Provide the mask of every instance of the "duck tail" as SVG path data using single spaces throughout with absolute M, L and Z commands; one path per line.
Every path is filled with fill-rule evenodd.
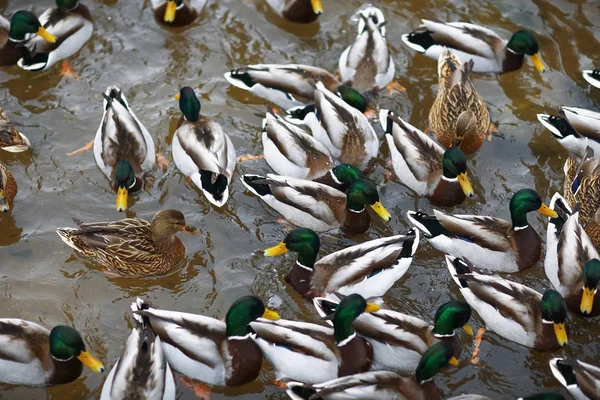
M 467 276 L 472 274 L 471 265 L 468 260 L 448 255 L 446 255 L 445 258 L 448 269 L 454 281 L 462 288 L 468 288 Z
M 565 387 L 579 386 L 578 385 L 574 369 L 571 362 L 567 360 L 560 358 L 553 358 L 549 363 L 552 373 L 557 380 Z
M 313 304 L 317 312 L 322 319 L 328 321 L 328 323 L 331 323 L 331 319 L 336 310 L 338 304 L 339 304 L 340 299 L 336 296 L 331 295 L 327 297 L 317 297 L 313 298 Z
M 74 234 L 77 230 L 73 228 L 65 227 L 61 228 L 57 228 L 56 231 L 59 236 L 63 241 L 66 244 L 70 247 L 74 249 L 74 250 L 81 251 L 81 250 L 74 242 Z
M 292 400 L 307 400 L 312 399 L 317 392 L 317 390 L 307 386 L 303 383 L 297 382 L 289 382 L 287 385 L 287 393 Z
M 249 71 L 256 71 L 256 68 L 252 68 L 250 66 L 246 67 L 243 67 L 231 70 L 230 72 L 224 74 L 225 79 L 232 85 L 239 88 L 243 90 L 250 91 L 256 83 L 253 79 Z
M 104 110 L 108 110 L 114 100 L 118 101 L 122 105 L 127 109 L 129 109 L 128 103 L 120 88 L 116 86 L 109 86 L 103 94 L 104 102 Z
M 131 309 L 133 313 L 133 316 L 137 323 L 144 324 L 149 324 L 149 320 L 147 316 L 140 315 L 137 311 L 146 310 L 154 307 L 153 306 L 152 303 L 146 300 L 144 300 L 138 297 L 131 305 Z
M 256 195 L 260 197 L 265 197 L 263 196 L 272 195 L 271 190 L 264 176 L 248 174 L 242 176 L 241 180 L 244 185 L 249 190 Z

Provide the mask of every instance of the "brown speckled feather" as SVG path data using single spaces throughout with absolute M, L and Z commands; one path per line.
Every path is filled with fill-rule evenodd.
M 16 181 L 12 175 L 4 165 L 0 163 L 0 191 L 4 191 L 4 198 L 10 210 L 13 208 L 13 202 L 17 192 L 17 185 Z

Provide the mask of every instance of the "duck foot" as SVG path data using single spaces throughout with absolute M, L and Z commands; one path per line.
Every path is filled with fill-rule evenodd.
M 69 153 L 67 153 L 67 156 L 72 156 L 86 151 L 92 148 L 93 144 L 94 144 L 94 140 L 93 140 L 81 148 Z
M 72 66 L 65 60 L 62 63 L 61 75 L 65 76 L 68 78 L 72 78 L 76 80 L 81 80 L 82 78 L 81 76 L 77 74 Z
M 490 125 L 487 136 L 487 140 L 490 141 L 491 141 L 493 136 L 498 136 L 499 134 L 499 132 L 497 128 L 494 123 L 491 122 Z
M 386 90 L 389 96 L 397 92 L 404 92 L 407 90 L 404 86 L 397 82 L 396 81 L 392 81 L 386 86 Z
M 272 382 L 274 385 L 282 389 L 286 389 L 287 387 L 287 383 L 283 381 L 281 381 L 274 379 Z
M 170 163 L 166 158 L 165 158 L 163 153 L 157 153 L 156 156 L 156 165 L 161 168 L 163 172 L 166 172 Z
M 471 363 L 475 365 L 479 363 L 480 359 L 479 356 L 482 339 L 485 330 L 484 328 L 480 328 L 477 333 L 474 339 L 474 350 L 471 359 Z
M 259 159 L 264 159 L 264 155 L 256 155 L 246 154 L 248 155 L 239 156 L 237 160 L 237 162 L 252 161 Z
M 191 379 L 187 377 L 180 377 L 185 386 L 191 388 L 196 396 L 204 400 L 210 400 L 210 395 L 212 391 L 211 387 L 202 383 Z

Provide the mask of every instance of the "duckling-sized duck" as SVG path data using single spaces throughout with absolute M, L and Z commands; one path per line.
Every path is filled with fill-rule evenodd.
M 330 317 L 333 321 L 333 333 L 330 328 L 314 324 L 289 321 L 280 321 L 272 322 L 260 320 L 250 323 L 251 328 L 256 332 L 257 336 L 253 337 L 265 356 L 273 366 L 276 373 L 277 379 L 300 380 L 304 382 L 315 383 L 369 370 L 373 359 L 373 353 L 372 346 L 364 339 L 356 335 L 352 325 L 354 320 L 361 314 L 379 311 L 379 305 L 372 303 L 367 303 L 363 297 L 357 294 L 352 294 L 341 301 L 334 314 Z
M 294 400 L 307 400 L 318 399 L 329 400 L 346 399 L 369 400 L 373 399 L 390 400 L 439 400 L 440 396 L 431 380 L 443 369 L 450 365 L 458 365 L 458 361 L 453 355 L 453 346 L 445 342 L 440 342 L 428 349 L 423 355 L 414 374 L 407 377 L 401 376 L 396 373 L 387 371 L 375 371 L 352 375 L 313 385 L 297 382 L 289 382 L 287 393 Z
M 514 194 L 510 202 L 511 222 L 493 217 L 470 215 L 453 215 L 440 210 L 434 210 L 434 215 L 427 215 L 421 212 L 411 211 L 407 213 L 409 219 L 424 235 L 432 246 L 438 250 L 456 257 L 466 257 L 479 268 L 497 272 L 516 272 L 532 267 L 541 259 L 541 242 L 539 236 L 527 221 L 527 213 L 535 211 L 548 217 L 557 218 L 557 213 L 546 206 L 536 191 L 529 189 L 522 189 Z
M 0 355 L 0 382 L 17 385 L 38 386 L 50 386 L 64 384 L 75 381 L 81 375 L 84 365 L 88 366 L 92 371 L 99 373 L 104 371 L 104 365 L 88 352 L 79 332 L 71 327 L 60 325 L 55 327 L 50 331 L 44 327 L 33 322 L 20 319 L 11 319 L 5 318 L 0 320 L 0 342 L 4 350 Z
M 470 80 L 468 75 L 474 65 L 472 60 L 461 65 L 461 61 L 451 50 L 447 50 L 439 57 L 438 64 L 439 85 L 437 95 L 429 114 L 429 130 L 435 134 L 440 144 L 447 148 L 454 145 L 461 148 L 467 154 L 471 154 L 478 150 L 489 135 L 491 124 L 488 108 Z
M 374 313 L 360 315 L 353 323 L 353 327 L 357 334 L 368 341 L 373 346 L 373 370 L 377 369 L 395 371 L 404 374 L 413 373 L 425 351 L 437 342 L 444 341 L 450 343 L 454 348 L 454 357 L 459 358 L 462 351 L 460 342 L 455 332 L 456 329 L 463 328 L 468 334 L 473 335 L 473 330 L 468 324 L 471 314 L 471 308 L 467 303 L 459 301 L 450 301 L 439 307 L 435 314 L 433 326 L 419 318 L 390 310 L 382 309 Z M 326 317 L 335 312 L 338 302 L 334 295 L 327 298 L 314 298 L 313 303 L 320 316 Z
M 279 16 L 289 21 L 296 23 L 311 23 L 317 20 L 323 12 L 322 0 L 267 0 L 267 2 Z
M 110 372 L 102 388 L 100 400 L 131 399 L 135 398 L 151 400 L 176 400 L 176 387 L 172 371 L 165 358 L 160 337 L 156 336 L 149 324 L 148 318 L 135 313 L 152 305 L 138 298 L 130 307 L 134 313 L 134 327 L 125 345 L 123 351 Z
M 388 110 L 380 110 L 380 122 L 386 134 L 386 138 L 392 160 L 392 166 L 396 175 L 400 181 L 421 196 L 428 198 L 433 205 L 452 207 L 462 203 L 467 197 L 472 198 L 475 194 L 467 176 L 467 162 L 463 151 L 457 147 L 451 147 L 445 150 L 425 134 L 399 117 L 395 113 Z
M 61 60 L 66 59 L 79 51 L 90 38 L 93 32 L 92 18 L 88 8 L 77 0 L 56 0 L 56 7 L 47 9 L 38 19 L 49 34 L 55 37 L 54 41 L 42 36 L 32 39 L 25 44 L 31 52 L 18 61 L 18 65 L 25 70 L 34 71 L 46 70 Z
M 360 92 L 375 91 L 384 88 L 393 81 L 395 74 L 395 65 L 389 50 L 385 36 L 387 22 L 381 10 L 372 6 L 358 10 L 358 33 L 354 43 L 346 48 L 339 60 L 339 68 L 342 81 L 346 85 L 351 86 Z
M 156 159 L 154 143 L 149 132 L 133 112 L 121 90 L 115 86 L 109 86 L 103 95 L 104 99 L 103 104 L 104 113 L 93 143 L 93 149 L 96 163 L 105 175 L 112 183 L 113 190 L 117 191 L 116 210 L 125 211 L 128 205 L 128 193 L 138 192 L 143 187 L 146 174 L 153 170 Z
M 446 263 L 452 277 L 457 284 L 463 296 L 467 302 L 479 315 L 488 329 L 507 339 L 528 347 L 543 351 L 554 351 L 567 344 L 568 340 L 566 326 L 567 306 L 563 297 L 556 290 L 547 290 L 543 295 L 529 287 L 495 276 L 483 275 L 472 271 L 472 265 L 467 258 L 457 258 L 446 254 Z
M 459 22 L 444 23 L 427 20 L 422 20 L 423 24 L 417 30 L 402 36 L 402 40 L 408 47 L 433 59 L 438 59 L 446 49 L 451 49 L 463 62 L 474 61 L 473 72 L 494 73 L 502 73 L 514 71 L 520 69 L 523 63 L 525 54 L 529 56 L 538 71 L 544 72 L 545 68 L 539 56 L 539 43 L 531 32 L 523 30 L 514 33 L 508 41 L 503 39 L 490 29 L 469 23 Z
M 580 108 L 572 107 L 560 107 L 564 117 L 555 115 L 541 114 L 537 115 L 538 119 L 552 134 L 559 143 L 570 153 L 580 158 L 584 157 L 587 147 L 591 148 L 595 154 L 600 154 L 600 113 Z
M 0 106 L 0 148 L 5 151 L 16 153 L 24 152 L 30 148 L 30 142 L 27 137 L 16 129 L 17 124 L 12 123 L 8 118 L 4 111 Z
M 228 200 L 230 183 L 237 161 L 234 147 L 229 137 L 223 130 L 220 124 L 200 114 L 200 102 L 196 96 L 193 89 L 185 86 L 176 97 L 179 102 L 179 106 L 183 115 L 178 124 L 178 128 L 173 137 L 172 147 L 173 151 L 173 158 L 177 168 L 195 184 L 212 204 L 221 208 Z
M 600 399 L 600 368 L 596 366 L 574 359 L 569 359 L 555 358 L 550 361 L 550 367 L 553 375 L 568 391 L 576 400 L 596 400 Z
M 388 221 L 392 218 L 380 201 L 376 186 L 372 183 L 363 179 L 357 179 L 352 182 L 345 193 L 321 183 L 275 175 L 267 173 L 267 176 L 253 175 L 242 175 L 242 182 L 252 193 L 261 198 L 264 202 L 284 216 L 290 223 L 320 232 L 336 229 L 340 229 L 347 233 L 363 233 L 370 227 L 370 217 L 365 207 L 369 205 L 383 220 Z
M 162 210 L 157 212 L 151 222 L 144 219 L 134 218 L 128 218 L 118 221 L 84 223 L 80 220 L 74 219 L 79 228 L 58 228 L 57 233 L 66 244 L 84 256 L 97 262 L 106 268 L 111 273 L 127 277 L 140 277 L 165 274 L 171 271 L 183 261 L 185 254 L 185 248 L 183 244 L 175 235 L 179 232 L 196 235 L 200 234 L 198 229 L 186 223 L 185 219 L 182 213 L 176 210 Z
M 147 317 L 153 330 L 160 338 L 168 362 L 173 369 L 184 375 L 211 385 L 226 386 L 240 386 L 256 379 L 261 369 L 262 359 L 261 351 L 253 339 L 254 334 L 249 327 L 250 323 L 261 317 L 271 320 L 279 320 L 279 314 L 266 308 L 261 300 L 254 296 L 244 296 L 235 301 L 229 309 L 223 322 L 216 319 L 200 315 L 173 311 L 162 310 L 147 306 L 136 312 L 142 316 Z
M 583 73 L 583 78 L 591 85 L 597 88 L 600 88 L 600 69 L 596 69 L 592 70 L 584 70 Z
M 16 12 L 12 17 L 10 22 L 5 18 L 0 15 L 0 66 L 9 66 L 16 65 L 20 59 L 29 55 L 29 48 L 28 44 L 32 42 L 34 37 L 38 36 L 50 43 L 56 43 L 57 38 L 46 30 L 35 15 L 28 11 L 21 10 Z
M 600 296 L 594 296 L 600 283 L 600 256 L 590 239 L 579 222 L 579 212 L 574 213 L 560 194 L 556 193 L 551 200 L 550 207 L 557 212 L 559 218 L 549 218 L 547 231 L 546 250 L 544 265 L 546 275 L 556 290 L 565 298 L 568 308 L 573 313 L 585 317 L 592 317 L 600 315 Z
M 206 0 L 152 0 L 152 6 L 154 11 L 155 19 L 162 24 L 173 27 L 182 27 L 192 23 L 202 11 L 206 3 Z
M 16 181 L 13 176 L 5 166 L 0 162 L 0 211 L 4 212 L 8 212 L 13 206 L 14 199 L 16 195 L 17 191 L 17 185 Z

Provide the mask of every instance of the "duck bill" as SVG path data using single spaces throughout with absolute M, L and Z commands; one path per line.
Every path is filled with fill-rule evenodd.
M 264 251 L 264 255 L 267 256 L 277 256 L 285 253 L 288 252 L 288 248 L 284 242 L 282 242 L 277 245 L 269 248 Z
M 449 365 L 450 364 L 454 366 L 458 366 L 459 364 L 459 362 L 457 358 L 453 356 L 449 361 Z
M 269 320 L 276 321 L 280 319 L 280 317 L 278 313 L 272 310 L 266 309 L 265 310 L 262 316 L 261 317 Z
M 200 233 L 199 229 L 189 224 L 185 224 L 185 225 L 181 230 L 182 233 L 193 235 L 199 235 Z
M 127 188 L 123 187 L 119 187 L 118 189 L 117 196 L 116 207 L 117 211 L 122 212 L 126 210 L 127 208 L 128 192 Z
M 568 339 L 565 326 L 565 323 L 555 323 L 553 324 L 556 337 L 559 345 L 562 346 L 566 345 L 568 343 Z
M 584 288 L 581 302 L 580 307 L 580 311 L 585 314 L 591 314 L 593 307 L 594 300 L 595 294 L 595 290 L 590 289 L 588 288 Z
M 179 95 L 181 94 L 176 94 L 175 97 L 176 100 L 179 101 L 181 96 Z
M 531 55 L 530 58 L 534 65 L 536 69 L 540 72 L 545 72 L 545 67 L 538 53 Z
M 536 211 L 543 215 L 552 218 L 558 218 L 558 214 L 553 209 L 549 208 L 546 204 L 542 203 L 541 207 Z
M 474 334 L 474 332 L 472 328 L 469 324 L 465 324 L 462 328 L 468 335 L 473 336 Z
M 169 23 L 174 22 L 175 19 L 177 6 L 174 0 L 168 0 L 167 3 L 164 17 L 164 21 Z
M 311 5 L 314 13 L 318 15 L 322 14 L 323 12 L 322 0 L 311 0 Z
M 466 197 L 472 198 L 474 196 L 474 192 L 471 184 L 467 176 L 467 172 L 465 172 L 458 175 L 458 181 Z
M 85 365 L 91 369 L 93 371 L 98 373 L 102 373 L 104 371 L 104 367 L 102 363 L 88 352 L 87 351 L 83 351 L 77 358 Z
M 365 309 L 365 313 L 372 313 L 376 312 L 380 310 L 380 306 L 378 304 L 374 303 L 368 303 Z
M 377 214 L 379 216 L 384 220 L 386 221 L 390 221 L 391 220 L 391 216 L 390 214 L 385 208 L 380 201 L 377 202 L 370 206 Z
M 43 39 L 50 43 L 55 43 L 56 41 L 56 36 L 48 32 L 44 27 L 40 26 L 36 34 Z

